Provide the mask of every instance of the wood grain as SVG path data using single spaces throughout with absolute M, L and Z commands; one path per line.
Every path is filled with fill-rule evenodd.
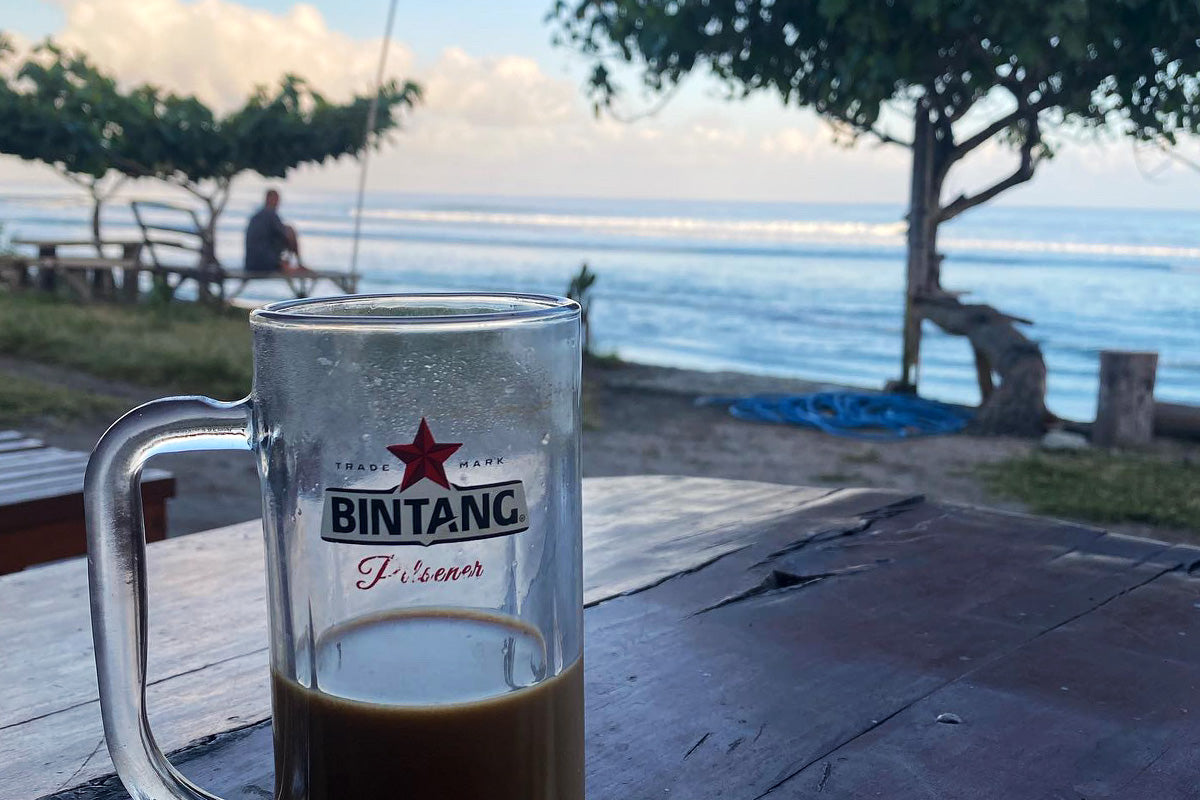
M 84 523 L 83 486 L 88 454 L 41 446 L 39 441 L 23 439 L 18 432 L 0 432 L 0 446 L 32 442 L 40 446 L 0 453 L 0 575 L 49 561 L 80 555 L 86 552 L 86 532 Z M 170 473 L 155 468 L 143 472 L 142 493 L 148 541 L 162 540 L 166 534 L 166 500 L 175 495 L 175 482 Z
M 156 543 L 148 548 L 149 622 L 148 679 L 158 688 L 150 692 L 151 720 L 163 749 L 175 750 L 198 738 L 265 718 L 270 713 L 266 682 L 266 614 L 261 525 L 255 522 Z M 101 733 L 88 611 L 85 562 L 74 560 L 0 577 L 0 684 L 8 687 L 0 695 L 0 798 L 35 797 L 59 790 L 64 779 L 80 783 L 112 770 L 106 751 L 91 752 Z M 696 567 L 746 534 L 738 519 L 757 521 L 782 516 L 829 492 L 756 483 L 690 478 L 634 478 L 597 479 L 585 481 L 585 592 L 590 602 L 661 581 L 665 569 L 682 571 Z M 643 517 L 654 524 L 639 529 L 634 521 Z
M 1100 353 L 1099 389 L 1095 422 L 1092 428 L 1092 440 L 1098 447 L 1144 447 L 1152 441 L 1155 427 L 1155 408 L 1154 393 L 1158 356 L 1156 352 L 1133 352 L 1105 350 Z
M 610 479 L 586 484 L 585 547 L 591 605 L 586 613 L 588 797 L 597 800 L 656 797 L 711 798 L 1020 798 L 1189 798 L 1200 766 L 1200 712 L 1190 703 L 1200 685 L 1199 549 L 1110 534 L 1069 523 L 923 502 L 919 497 L 872 491 L 797 492 L 790 511 L 772 486 Z M 151 706 L 167 747 L 194 744 L 172 758 L 184 774 L 227 799 L 271 797 L 271 739 L 265 691 L 265 655 L 250 653 L 165 676 L 151 691 Z M 0 764 L 20 766 L 20 781 L 0 776 L 0 797 L 26 798 L 61 789 L 56 798 L 125 798 L 95 735 L 98 716 L 94 701 L 20 725 L 23 742 L 0 739 Z M 690 543 L 697 557 L 673 562 L 668 578 L 644 549 L 680 560 Z M 630 521 L 630 501 L 644 505 L 645 528 Z M 704 506 L 708 489 L 726 493 L 726 503 Z M 734 519 L 754 509 L 763 513 L 740 526 Z M 188 537 L 216 542 L 226 531 Z M 0 603 L 8 597 L 6 580 L 0 580 Z

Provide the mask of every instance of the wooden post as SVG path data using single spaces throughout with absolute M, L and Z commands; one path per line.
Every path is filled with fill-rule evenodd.
M 139 293 L 140 260 L 143 244 L 139 242 L 127 242 L 122 245 L 122 257 L 126 260 L 128 265 L 122 269 L 121 292 L 121 298 L 123 302 L 133 304 L 138 301 Z
M 1106 447 L 1134 447 L 1146 445 L 1152 440 L 1154 423 L 1154 388 L 1158 353 L 1145 352 L 1102 351 L 1100 355 L 1100 382 L 1096 421 L 1092 433 L 1093 443 Z
M 38 289 L 49 292 L 55 290 L 57 283 L 56 269 L 52 266 L 56 260 L 56 245 L 40 245 L 38 260 Z

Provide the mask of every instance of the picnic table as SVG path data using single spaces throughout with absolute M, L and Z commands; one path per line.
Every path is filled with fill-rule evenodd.
M 86 531 L 84 521 L 83 482 L 89 454 L 47 446 L 40 440 L 9 429 L 0 433 L 0 575 L 52 560 L 86 554 Z M 152 542 L 166 538 L 166 500 L 175 495 L 175 480 L 169 472 L 151 468 L 142 473 L 142 495 L 147 539 Z
M 587 776 L 589 800 L 823 798 L 998 800 L 1196 798 L 1200 767 L 1200 549 L 1123 536 L 1075 524 L 939 503 L 892 491 L 803 488 L 737 481 L 645 476 L 584 481 Z M 270 797 L 272 782 L 262 537 L 259 523 L 247 523 L 149 546 L 149 710 L 158 740 L 184 775 L 227 799 Z M 125 798 L 104 748 L 92 661 L 84 563 L 73 561 L 0 577 L 0 798 Z
M 100 298 L 136 302 L 139 289 L 139 277 L 145 267 L 139 259 L 143 244 L 140 239 L 107 239 L 98 243 L 91 239 L 39 239 L 17 238 L 10 243 L 21 247 L 36 250 L 36 257 L 20 255 L 6 256 L 0 267 L 8 282 L 21 289 L 35 285 L 42 291 L 54 290 L 61 279 L 75 295 L 85 300 Z
M 351 294 L 357 290 L 358 275 L 338 270 L 308 270 L 303 273 L 255 272 L 226 267 L 216 257 L 215 244 L 192 208 L 153 201 L 132 201 L 130 205 L 142 238 L 130 239 L 106 239 L 98 243 L 91 239 L 12 239 L 12 244 L 27 251 L 36 251 L 36 256 L 23 253 L 0 255 L 0 283 L 19 289 L 55 290 L 60 281 L 80 300 L 109 299 L 133 304 L 138 300 L 142 273 L 150 274 L 173 294 L 185 281 L 194 281 L 199 298 L 227 302 L 236 299 L 252 281 L 282 283 L 297 298 L 312 296 L 318 286 L 326 282 L 340 292 Z

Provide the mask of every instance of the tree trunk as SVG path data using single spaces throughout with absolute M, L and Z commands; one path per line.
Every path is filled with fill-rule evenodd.
M 98 255 L 103 255 L 101 251 L 101 213 L 104 200 L 103 196 L 98 192 L 95 186 L 90 188 L 92 200 L 92 211 L 91 218 L 92 240 L 96 247 Z
M 969 430 L 976 433 L 1030 436 L 1042 434 L 1049 416 L 1045 406 L 1046 367 L 1039 347 L 1014 328 L 1013 322 L 1025 322 L 985 305 L 964 305 L 941 288 L 937 236 L 943 210 L 941 204 L 942 186 L 953 155 L 954 140 L 944 123 L 933 120 L 929 107 L 918 101 L 915 116 L 907 243 L 907 278 L 901 379 L 892 388 L 912 392 L 917 390 L 922 319 L 926 317 L 950 334 L 966 336 L 971 342 L 982 401 Z M 992 371 L 1002 378 L 999 387 L 994 385 Z
M 213 200 L 210 198 L 206 200 L 207 208 L 207 218 L 203 226 L 202 249 L 201 255 L 203 265 L 207 266 L 216 262 L 216 225 L 220 212 Z
M 1014 323 L 1027 321 L 1002 313 L 987 305 L 963 304 L 953 297 L 944 295 L 939 297 L 926 297 L 919 302 L 919 312 L 950 334 L 967 336 L 978 358 L 1001 377 L 1000 383 L 982 403 L 967 430 L 971 433 L 990 435 L 1038 436 L 1044 432 L 1049 415 L 1045 405 L 1046 369 L 1040 348 L 1016 329 Z
M 934 132 L 928 108 L 918 102 L 916 109 L 908 218 L 907 247 L 907 275 L 903 337 L 902 369 L 898 386 L 901 390 L 915 392 L 917 388 L 921 327 L 921 316 L 918 309 L 919 300 L 936 284 L 936 214 L 940 194 L 934 184 L 935 156 Z
M 223 282 L 224 272 L 217 258 L 216 247 L 217 223 L 228 201 L 230 187 L 228 183 L 218 183 L 217 188 L 210 194 L 203 197 L 207 210 L 207 217 L 203 224 L 200 259 L 201 277 L 199 284 L 201 300 L 208 301 L 224 302 Z
M 1095 425 L 1092 430 L 1092 439 L 1095 444 L 1105 447 L 1136 447 L 1148 445 L 1153 437 L 1155 412 L 1154 389 L 1158 356 L 1153 352 L 1102 351 L 1100 355 L 1100 383 Z

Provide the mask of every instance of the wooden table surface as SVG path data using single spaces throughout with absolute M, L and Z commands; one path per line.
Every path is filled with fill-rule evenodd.
M 1200 798 L 1200 549 L 1127 537 L 1051 520 L 938 504 L 895 492 L 814 489 L 708 479 L 631 477 L 585 481 L 585 555 L 588 796 L 591 800 L 817 798 L 1075 800 Z M 257 522 L 153 544 L 150 548 L 149 706 L 154 732 L 183 774 L 228 799 L 272 796 L 262 542 Z M 124 798 L 103 745 L 92 659 L 84 562 L 75 560 L 0 577 L 0 798 Z

